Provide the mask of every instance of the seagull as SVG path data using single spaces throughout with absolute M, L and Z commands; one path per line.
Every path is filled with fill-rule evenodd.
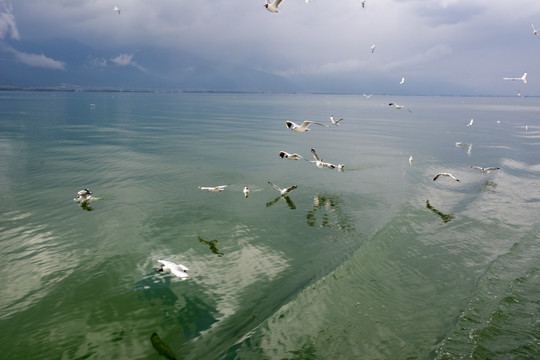
M 375 44 L 372 44 L 371 47 L 371 53 L 375 53 L 374 52 L 376 48 Z
M 325 127 L 329 127 L 330 126 L 321 123 L 310 121 L 305 121 L 300 125 L 297 124 L 291 121 L 286 121 L 286 126 L 290 129 L 300 133 L 304 132 L 309 130 L 309 125 L 314 124 L 320 125 Z
M 540 31 L 540 29 L 535 29 L 535 27 L 532 23 L 531 25 L 533 29 L 533 33 L 534 35 L 538 35 Z
M 370 99 L 373 94 L 368 95 L 364 94 L 363 95 L 366 99 Z
M 450 177 L 457 181 L 458 182 L 460 182 L 460 180 L 455 177 L 455 176 L 450 173 L 438 173 L 433 179 L 434 182 L 436 180 L 440 177 L 438 176 L 443 176 Z
M 343 172 L 344 170 L 344 164 L 338 164 L 337 169 L 338 167 L 338 171 Z
M 116 6 L 114 6 L 113 11 L 114 11 L 118 12 L 119 16 L 121 12 L 121 9 Z
M 163 265 L 155 271 L 160 272 L 169 272 L 176 276 L 180 278 L 185 279 L 189 277 L 188 273 L 187 275 L 188 268 L 180 264 L 176 264 L 172 262 L 164 260 L 158 260 L 159 263 L 163 264 Z
M 250 190 L 248 187 L 249 186 L 245 186 L 243 190 L 243 193 L 245 197 L 248 197 Z
M 313 155 L 316 160 L 310 162 L 314 162 L 318 168 L 326 167 L 332 169 L 336 168 L 337 167 L 333 164 L 325 162 L 321 159 L 319 157 L 314 148 L 311 148 L 311 151 Z
M 414 159 L 412 155 L 409 157 L 409 164 L 412 165 Z
M 221 192 L 229 185 L 220 185 L 222 186 L 208 187 L 203 187 L 199 186 L 199 189 L 204 190 L 206 190 L 210 192 Z
M 474 120 L 475 119 L 471 118 L 469 124 L 468 122 L 467 127 L 469 127 L 473 125 Z
M 405 83 L 405 79 L 403 76 L 400 82 L 400 85 Z
M 504 77 L 503 80 L 509 80 L 513 81 L 518 80 L 522 80 L 525 85 L 527 82 L 527 73 L 525 72 L 521 78 L 508 78 Z
M 302 159 L 304 158 L 300 155 L 295 153 L 291 154 L 284 151 L 280 151 L 279 155 L 281 158 L 285 158 L 291 160 L 295 160 Z
M 298 187 L 295 185 L 282 189 L 275 185 L 269 181 L 268 180 L 268 184 L 269 184 L 277 190 L 279 191 L 282 196 L 284 196 L 286 195 L 293 190 L 294 190 Z
M 89 200 L 92 196 L 91 197 L 92 193 L 89 189 L 85 189 L 78 191 L 77 196 L 74 200 L 74 201 L 81 203 L 83 203 Z
M 389 102 L 389 106 L 393 106 L 397 109 L 402 109 L 404 108 L 411 113 L 412 113 L 412 111 L 406 107 L 401 105 L 399 105 L 395 103 L 391 102 L 390 104 Z
M 281 4 L 282 0 L 276 0 L 272 3 L 269 2 L 269 0 L 266 0 L 266 4 L 264 4 L 264 7 L 269 11 L 274 13 L 278 13 L 278 6 Z
M 339 126 L 339 122 L 343 120 L 343 118 L 341 118 L 337 120 L 334 119 L 333 115 L 331 115 L 330 118 L 332 125 Z
M 498 170 L 501 168 L 497 167 L 490 167 L 486 168 L 478 166 L 471 166 L 471 168 L 477 169 L 482 171 L 484 175 L 488 173 L 493 170 Z
M 365 6 L 365 0 L 362 0 L 361 2 L 363 9 Z

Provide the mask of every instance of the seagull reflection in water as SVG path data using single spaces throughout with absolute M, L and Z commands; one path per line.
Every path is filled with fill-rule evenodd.
M 429 202 L 429 200 L 426 200 L 426 207 L 435 213 L 440 216 L 444 223 L 447 223 L 455 218 L 455 216 L 451 214 L 445 214 L 438 210 L 433 207 Z
M 198 241 L 209 246 L 210 250 L 219 257 L 223 256 L 224 255 L 221 251 L 220 253 L 216 245 L 218 242 L 218 240 L 217 239 L 209 241 L 205 240 L 200 236 L 198 236 Z
M 308 226 L 317 226 L 317 215 L 318 213 L 321 219 L 319 227 L 332 228 L 348 231 L 353 231 L 355 230 L 354 226 L 347 215 L 342 210 L 339 204 L 341 201 L 340 197 L 333 195 L 328 196 L 322 195 L 316 195 L 314 198 L 314 204 L 312 209 L 306 214 Z
M 289 196 L 285 195 L 280 195 L 273 200 L 269 202 L 266 203 L 266 207 L 269 207 L 273 205 L 281 199 L 283 198 L 286 202 L 289 208 L 292 210 L 296 209 L 296 207 L 294 203 L 290 198 Z

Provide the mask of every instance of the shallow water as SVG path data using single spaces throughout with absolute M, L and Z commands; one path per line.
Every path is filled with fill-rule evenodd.
M 298 95 L 1 92 L 0 97 L 0 279 L 0 327 L 10 335 L 0 337 L 0 350 L 9 358 L 161 358 L 151 340 L 153 332 L 181 359 L 309 359 L 468 358 L 483 359 L 534 358 L 540 354 L 539 296 L 539 191 L 540 99 L 530 98 L 410 97 Z M 310 161 L 313 146 L 325 161 L 345 164 L 345 171 L 316 168 L 312 163 L 280 159 L 279 150 L 299 153 Z M 311 131 L 299 134 L 286 129 L 285 120 L 328 122 L 330 114 L 344 119 L 339 127 L 311 126 Z M 155 271 L 161 258 L 188 265 L 190 277 L 186 282 Z M 78 189 L 91 188 L 95 198 L 85 210 L 73 201 Z M 282 186 L 299 186 L 284 199 L 267 182 Z M 197 186 L 229 185 L 221 194 L 202 191 Z M 502 169 L 485 175 L 469 166 L 498 166 Z M 432 177 L 439 171 L 450 171 L 462 181 Z M 388 107 L 390 100 L 408 106 L 413 113 Z M 246 184 L 252 190 L 248 198 L 241 193 Z

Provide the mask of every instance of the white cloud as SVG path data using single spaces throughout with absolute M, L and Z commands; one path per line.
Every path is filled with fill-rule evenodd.
M 146 71 L 146 69 L 138 64 L 134 61 L 132 60 L 133 56 L 133 54 L 120 54 L 120 55 L 116 57 L 111 59 L 112 62 L 118 66 L 132 66 L 142 71 Z
M 0 39 L 4 39 L 8 33 L 10 34 L 12 39 L 19 39 L 19 34 L 16 25 L 15 18 L 12 12 L 12 7 L 4 4 L 0 0 Z
M 48 57 L 42 54 L 34 54 L 22 52 L 10 47 L 7 47 L 3 49 L 13 54 L 18 61 L 26 65 L 34 67 L 39 67 L 52 69 L 59 70 L 65 70 L 66 65 L 65 63 Z

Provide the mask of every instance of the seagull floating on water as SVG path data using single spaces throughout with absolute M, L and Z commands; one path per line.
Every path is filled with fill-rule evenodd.
M 540 31 L 540 29 L 535 29 L 535 27 L 532 23 L 531 25 L 533 29 L 533 33 L 534 35 L 538 35 Z
M 375 53 L 374 52 L 376 48 L 376 45 L 374 44 L 370 46 L 371 50 L 371 53 Z
M 280 151 L 279 156 L 286 159 L 293 160 L 303 159 L 304 158 L 300 155 L 295 153 L 291 154 L 284 151 Z
M 113 11 L 119 12 L 118 13 L 120 16 L 121 10 L 119 7 L 115 6 L 114 5 Z
M 295 185 L 285 188 L 281 189 L 281 188 L 275 185 L 269 181 L 268 180 L 268 184 L 269 184 L 277 190 L 279 191 L 282 196 L 284 196 L 288 194 L 290 192 L 296 189 L 298 187 Z
M 474 121 L 473 117 L 472 119 L 471 117 L 469 124 L 468 122 L 467 127 L 469 127 L 473 125 Z
M 471 166 L 471 168 L 480 170 L 482 171 L 484 175 L 488 173 L 493 170 L 498 170 L 501 168 L 497 167 L 488 167 L 486 168 L 478 166 Z
M 269 2 L 269 0 L 266 0 L 266 4 L 264 4 L 264 7 L 269 11 L 274 13 L 278 13 L 278 6 L 281 4 L 282 0 L 276 0 L 272 3 Z
M 286 126 L 290 129 L 300 133 L 303 132 L 310 130 L 308 127 L 312 124 L 315 124 L 326 127 L 330 127 L 329 126 L 321 123 L 310 121 L 305 121 L 300 125 L 297 124 L 291 121 L 286 121 Z
M 208 187 L 199 186 L 199 189 L 204 190 L 206 190 L 210 192 L 221 192 L 229 185 L 220 185 L 222 186 Z
M 414 159 L 412 155 L 409 157 L 409 164 L 412 165 Z
M 84 189 L 79 191 L 78 190 L 77 197 L 73 200 L 80 203 L 83 203 L 89 200 L 92 196 L 92 192 L 88 189 Z
M 311 148 L 311 151 L 315 159 L 315 161 L 309 161 L 315 163 L 318 168 L 326 167 L 332 169 L 336 168 L 336 165 L 329 163 L 325 162 L 319 157 L 314 148 Z
M 339 126 L 339 122 L 343 120 L 343 118 L 341 118 L 337 120 L 334 119 L 333 115 L 330 116 L 331 123 L 332 125 Z
M 186 273 L 189 269 L 185 266 L 180 264 L 176 264 L 172 262 L 165 260 L 157 260 L 163 265 L 155 271 L 160 272 L 166 272 L 171 273 L 176 276 L 180 278 L 185 279 L 189 277 L 190 276 Z
M 404 108 L 411 113 L 413 112 L 408 108 L 404 106 L 396 104 L 396 103 L 391 102 L 390 104 L 389 102 L 389 106 L 393 106 L 397 109 L 402 109 Z
M 405 83 L 405 79 L 403 76 L 400 82 L 400 85 Z
M 509 80 L 513 81 L 518 80 L 522 80 L 525 85 L 527 82 L 527 73 L 525 72 L 521 78 L 509 78 L 503 77 L 503 80 Z
M 437 180 L 440 176 L 450 177 L 458 182 L 460 182 L 460 180 L 455 177 L 455 176 L 450 173 L 438 173 L 433 179 L 433 181 Z
M 243 193 L 245 197 L 248 197 L 250 190 L 248 186 L 245 186 L 243 190 Z

